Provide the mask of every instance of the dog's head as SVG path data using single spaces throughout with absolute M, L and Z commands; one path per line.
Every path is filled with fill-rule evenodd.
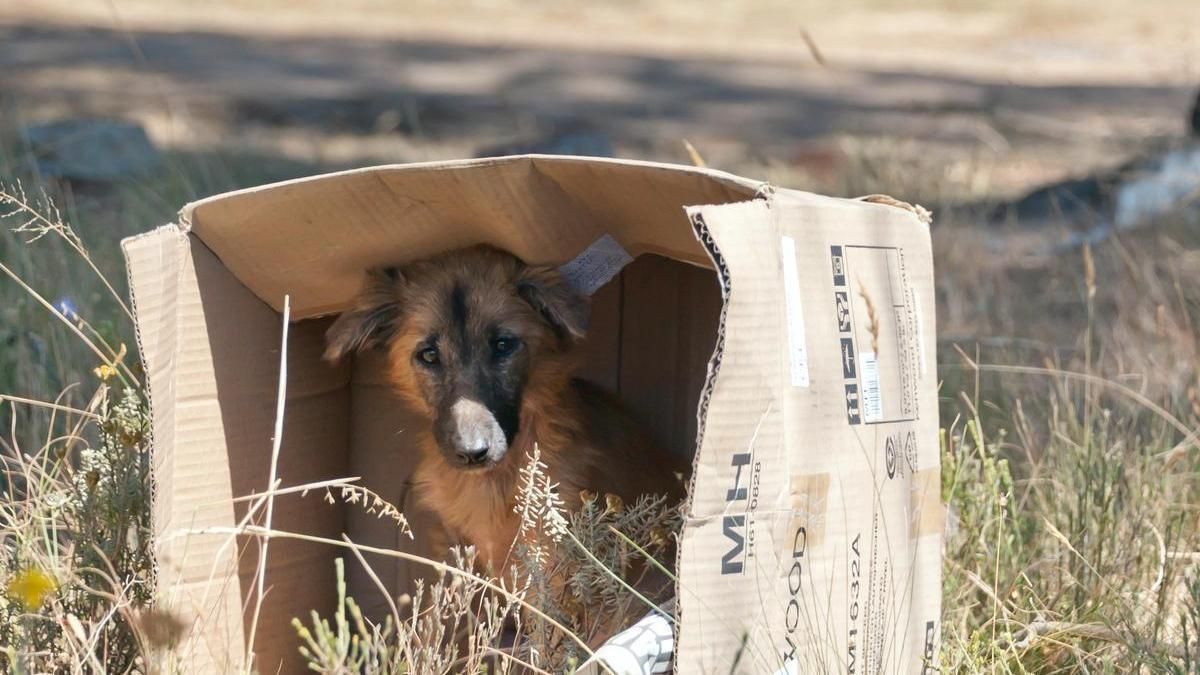
M 562 357 L 584 334 L 589 309 L 587 299 L 571 290 L 554 268 L 527 265 L 514 256 L 490 247 L 476 246 L 401 267 L 371 271 L 354 307 L 340 316 L 327 333 L 326 359 L 335 361 L 357 350 L 385 348 L 389 357 L 389 376 L 397 391 L 417 409 L 432 420 L 435 439 L 448 464 L 466 469 L 487 469 L 503 459 L 519 430 L 523 398 L 528 384 L 539 377 L 539 369 L 562 368 Z

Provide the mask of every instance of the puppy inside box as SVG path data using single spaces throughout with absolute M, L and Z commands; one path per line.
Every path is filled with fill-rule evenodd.
M 720 304 L 713 273 L 648 255 L 617 276 L 630 257 L 607 235 L 563 267 L 529 264 L 490 246 L 478 246 L 442 253 L 430 259 L 369 270 L 354 304 L 328 329 L 326 358 L 334 363 L 353 355 L 384 376 L 375 385 L 411 414 L 408 432 L 418 435 L 415 459 L 399 499 L 410 518 L 420 519 L 411 548 L 436 559 L 452 544 L 475 546 L 477 568 L 546 587 L 527 594 L 594 646 L 647 611 L 646 602 L 608 577 L 619 573 L 649 600 L 660 603 L 674 595 L 672 580 L 657 568 L 673 566 L 676 513 L 690 469 L 689 440 L 695 438 L 695 413 L 702 377 L 684 378 L 691 386 L 668 397 L 650 383 L 678 380 L 681 373 L 703 373 L 714 343 Z M 536 531 L 525 505 L 529 462 L 536 454 L 576 530 L 560 548 Z M 372 492 L 394 492 L 396 475 L 363 471 Z M 640 537 L 638 544 L 657 555 L 659 564 L 645 564 L 621 535 Z M 531 646 L 547 652 L 545 642 Z

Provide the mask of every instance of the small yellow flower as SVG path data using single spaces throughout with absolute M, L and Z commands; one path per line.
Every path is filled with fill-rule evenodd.
M 659 527 L 651 529 L 650 533 L 650 540 L 653 545 L 662 548 L 667 546 L 671 540 L 671 535 L 669 531 L 664 528 Z
M 36 611 L 41 608 L 49 596 L 55 593 L 57 589 L 57 585 L 54 579 L 44 571 L 32 567 L 21 571 L 12 576 L 7 583 L 6 592 L 9 598 L 28 609 Z
M 589 506 L 597 500 L 597 493 L 583 488 L 579 493 L 581 501 L 585 506 Z
M 605 514 L 613 513 L 614 514 L 618 514 L 622 512 L 624 508 L 623 500 L 617 494 L 606 493 L 605 497 L 606 501 L 606 507 Z
M 94 369 L 93 373 L 102 381 L 107 381 L 116 375 L 117 373 L 116 369 L 106 363 Z

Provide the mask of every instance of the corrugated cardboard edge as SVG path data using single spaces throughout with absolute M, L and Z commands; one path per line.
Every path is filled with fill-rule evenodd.
M 130 305 L 134 318 L 134 335 L 138 358 L 141 362 L 146 379 L 144 386 L 146 401 L 151 420 L 149 435 L 149 449 L 152 463 L 155 459 L 160 443 L 166 440 L 156 427 L 160 416 L 155 408 L 155 389 L 159 389 L 169 383 L 169 378 L 153 378 L 151 367 L 146 361 L 145 340 L 141 322 L 135 319 L 142 317 L 137 294 L 133 292 L 134 284 L 132 259 L 142 247 L 157 247 L 165 254 L 162 237 L 173 239 L 177 236 L 181 239 L 186 236 L 176 224 L 167 224 L 151 231 L 121 240 L 121 246 L 126 262 L 126 273 Z M 157 494 L 157 481 L 150 479 L 147 487 L 151 508 L 158 503 Z M 151 531 L 157 531 L 157 522 L 162 516 L 151 511 Z M 152 590 L 156 590 L 158 570 L 154 569 L 150 575 Z M 167 379 L 168 382 L 155 386 L 159 379 Z M 166 400 L 170 396 L 160 396 Z
M 159 483 L 155 476 L 155 465 L 166 455 L 170 455 L 171 432 L 164 433 L 160 425 L 166 425 L 164 418 L 168 414 L 161 405 L 156 407 L 155 400 L 168 401 L 174 398 L 161 389 L 172 385 L 173 369 L 164 368 L 156 371 L 147 360 L 146 340 L 143 325 L 145 314 L 139 300 L 139 294 L 135 292 L 136 281 L 134 277 L 135 259 L 143 250 L 148 252 L 158 248 L 159 255 L 167 255 L 169 242 L 187 237 L 176 224 L 167 224 L 145 233 L 123 239 L 120 244 L 126 263 L 126 279 L 129 290 L 129 300 L 134 319 L 133 323 L 137 357 L 140 361 L 146 380 L 144 384 L 145 400 L 150 418 L 148 438 L 151 469 L 146 488 L 150 504 L 151 531 L 155 536 L 160 532 L 163 518 L 159 497 Z M 155 603 L 162 579 L 155 554 L 155 565 L 148 575 L 150 590 Z M 152 540 L 151 545 L 152 549 L 158 544 Z M 178 260 L 171 267 L 178 268 Z M 184 250 L 181 241 L 178 249 Z M 169 289 L 174 294 L 175 288 Z
M 679 174 L 691 174 L 711 179 L 720 183 L 740 188 L 749 188 L 762 194 L 764 190 L 768 190 L 766 182 L 744 178 L 727 172 L 707 168 L 650 161 L 563 155 L 528 154 L 464 160 L 446 160 L 401 164 L 379 165 L 310 176 L 221 193 L 189 203 L 179 211 L 179 227 L 186 231 L 191 231 L 193 213 L 208 203 L 236 195 L 247 194 L 269 189 L 298 185 L 336 177 L 384 171 L 421 172 L 465 169 L 528 162 L 533 164 L 544 163 L 572 163 L 623 166 L 657 170 Z
M 693 447 L 692 472 L 687 492 L 687 506 L 690 510 L 695 484 L 695 473 L 705 429 L 708 408 L 721 364 L 724 348 L 728 307 L 731 289 L 731 281 L 728 267 L 705 222 L 701 210 L 688 213 L 695 234 L 704 249 L 709 255 L 718 279 L 722 304 L 713 351 L 708 363 L 706 376 L 697 407 L 697 432 Z M 697 209 L 707 208 L 698 205 Z
M 707 418 L 707 414 L 723 356 L 731 285 L 728 267 L 708 228 L 700 211 L 688 212 L 695 236 L 710 257 L 718 279 L 722 304 L 717 327 L 717 334 L 712 354 L 708 362 L 706 375 L 697 406 L 697 429 L 692 450 L 691 469 L 685 497 L 684 514 L 692 513 L 697 471 Z M 676 558 L 674 562 L 675 580 L 675 623 L 676 629 L 672 667 L 674 673 L 680 642 L 680 633 L 685 625 L 682 613 L 682 603 L 677 601 L 682 592 L 682 581 L 679 573 L 683 558 L 683 532 L 680 532 L 676 549 Z
M 712 354 L 708 362 L 705 380 L 698 400 L 697 411 L 697 430 L 692 451 L 692 473 L 687 490 L 687 506 L 690 510 L 694 490 L 695 472 L 703 439 L 708 408 L 720 367 L 724 346 L 728 305 L 731 289 L 731 280 L 728 267 L 705 222 L 702 211 L 715 205 L 691 205 L 685 211 L 697 240 L 710 258 L 717 277 L 722 304 L 717 327 L 717 334 Z M 757 187 L 755 198 L 746 202 L 763 201 L 770 207 L 770 200 L 775 190 L 772 184 L 764 182 Z M 679 562 L 677 549 L 676 569 Z
M 219 644 L 209 643 L 214 636 L 207 630 L 196 630 L 200 623 L 209 619 L 202 608 L 186 601 L 194 599 L 178 574 L 163 562 L 163 548 L 179 545 L 158 539 L 169 530 L 174 503 L 160 496 L 171 494 L 175 486 L 159 483 L 161 476 L 174 476 L 174 471 L 162 471 L 161 464 L 175 460 L 176 428 L 176 388 L 180 327 L 179 298 L 191 250 L 190 235 L 177 224 L 168 224 L 143 234 L 122 240 L 121 245 L 126 260 L 131 306 L 134 312 L 135 339 L 146 376 L 145 391 L 151 419 L 150 440 L 151 477 L 148 489 L 151 502 L 152 549 L 156 568 L 151 572 L 153 604 L 177 614 L 189 627 L 178 649 L 184 663 L 221 673 L 241 667 L 238 663 L 245 651 L 239 614 L 215 636 Z M 207 597 L 215 579 L 211 574 L 202 597 L 203 605 L 241 607 L 229 594 L 237 592 L 236 585 L 217 589 L 225 599 Z M 170 272 L 159 276 L 159 286 L 147 286 L 136 277 L 137 273 L 164 269 Z M 147 299 L 156 311 L 147 311 Z M 152 358 L 162 359 L 157 363 L 151 363 Z M 214 565 L 213 575 L 219 574 Z
M 746 208 L 753 204 L 763 204 L 768 211 L 771 207 L 775 188 L 766 182 L 759 186 L 753 199 L 725 204 L 694 205 L 687 207 L 685 211 L 698 241 L 709 257 L 718 281 L 722 303 L 712 355 L 709 360 L 705 379 L 697 405 L 697 430 L 692 452 L 692 471 L 689 481 L 684 514 L 693 514 L 697 480 L 708 423 L 709 410 L 716 388 L 725 354 L 728 318 L 731 305 L 733 282 L 730 268 L 705 219 L 705 213 L 712 209 Z M 676 630 L 672 668 L 672 672 L 679 672 L 679 660 L 683 628 L 687 623 L 683 611 L 682 592 L 683 543 L 684 537 L 681 531 L 676 552 L 675 568 L 676 572 Z

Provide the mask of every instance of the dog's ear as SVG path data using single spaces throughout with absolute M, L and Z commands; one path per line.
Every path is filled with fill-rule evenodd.
M 396 267 L 368 270 L 366 283 L 356 300 L 355 305 L 340 316 L 327 331 L 324 358 L 330 362 L 336 362 L 348 354 L 381 346 L 387 342 L 400 311 L 404 284 L 403 275 Z
M 519 296 L 537 310 L 561 338 L 576 340 L 582 339 L 586 334 L 590 310 L 589 298 L 574 291 L 565 281 L 557 269 L 550 266 L 529 266 L 524 268 L 517 282 L 517 289 Z

